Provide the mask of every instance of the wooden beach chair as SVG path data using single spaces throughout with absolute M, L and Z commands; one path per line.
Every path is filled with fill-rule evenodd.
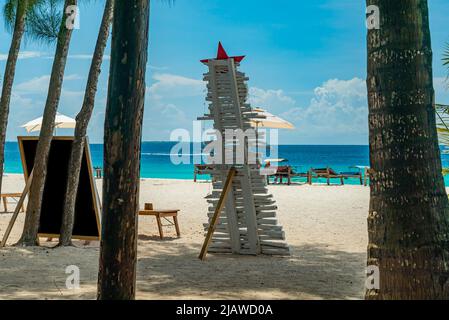
M 344 179 L 350 178 L 354 178 L 359 179 L 361 185 L 363 185 L 364 182 L 362 173 L 360 172 L 341 172 L 340 175 L 342 175 Z
M 309 184 L 312 185 L 312 181 L 315 177 L 316 179 L 320 178 L 323 178 L 327 180 L 327 184 L 330 185 L 330 180 L 333 179 L 339 179 L 342 186 L 343 184 L 344 186 L 344 176 L 338 173 L 334 170 L 332 168 L 326 167 L 328 168 L 320 168 L 316 169 L 312 168 L 310 171 L 309 178 Z
M 8 212 L 8 198 L 9 198 L 13 199 L 17 204 L 18 200 L 19 199 L 20 199 L 22 195 L 22 193 L 3 193 L 5 194 L 1 194 L 0 197 L 3 203 L 4 208 L 4 212 Z M 22 202 L 21 211 L 23 212 L 25 211 L 25 207 L 23 203 Z
M 166 220 L 170 222 L 170 225 L 174 225 L 176 230 L 177 237 L 181 236 L 177 217 L 180 210 L 176 209 L 168 210 L 154 210 L 153 208 L 153 204 L 149 203 L 145 203 L 145 209 L 139 212 L 139 216 L 154 216 L 156 219 L 158 227 L 160 238 L 162 241 L 164 238 L 163 227 L 162 223 L 162 219 Z M 173 223 L 172 223 L 166 218 L 170 218 L 169 217 L 173 218 Z
M 200 175 L 208 175 L 214 169 L 213 165 L 202 165 L 196 164 L 194 167 L 194 182 L 197 182 L 197 177 Z
M 293 167 L 289 166 L 279 166 L 275 174 L 268 176 L 267 177 L 267 184 L 270 184 L 270 176 L 274 176 L 275 178 L 275 182 L 279 180 L 279 184 L 283 184 L 283 179 L 286 178 L 287 184 L 287 185 L 291 185 L 292 178 L 295 177 L 305 177 L 307 178 L 307 182 L 309 182 L 309 173 L 299 173 L 295 172 Z

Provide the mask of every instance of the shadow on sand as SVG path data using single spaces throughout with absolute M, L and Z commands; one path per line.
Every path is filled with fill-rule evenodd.
M 273 257 L 265 256 L 255 257 L 224 255 L 208 255 L 207 261 L 199 261 L 198 256 L 200 245 L 189 245 L 174 241 L 168 243 L 149 239 L 140 239 L 139 244 L 139 251 L 137 283 L 137 299 L 186 299 L 190 298 L 205 299 L 362 299 L 364 292 L 364 270 L 366 259 L 366 254 L 331 250 L 324 245 L 307 245 L 291 248 L 292 255 L 288 257 Z M 13 247 L 0 249 L 0 299 L 15 299 L 19 298 L 40 299 L 56 299 L 73 298 L 94 299 L 96 295 L 96 283 L 98 268 L 98 248 L 36 248 L 28 249 Z M 66 274 L 64 269 L 69 265 L 78 265 L 81 272 L 81 292 L 75 292 L 65 289 Z

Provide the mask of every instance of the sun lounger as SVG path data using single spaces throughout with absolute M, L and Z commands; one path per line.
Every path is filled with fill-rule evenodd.
M 363 180 L 363 176 L 361 172 L 341 172 L 340 175 L 342 175 L 344 179 L 351 178 L 355 178 L 360 180 L 360 184 L 363 185 L 364 181 Z
M 352 178 L 356 178 L 360 180 L 360 184 L 363 185 L 363 176 L 361 172 L 337 172 L 331 168 L 327 167 L 328 168 L 320 168 L 316 169 L 312 168 L 310 172 L 309 184 L 313 184 L 312 183 L 313 178 L 323 178 L 327 180 L 327 184 L 330 185 L 330 180 L 333 179 L 339 179 L 342 186 L 343 184 L 344 186 L 344 179 Z
M 145 210 L 140 211 L 138 215 L 147 216 L 154 216 L 156 219 L 158 227 L 160 238 L 162 240 L 164 239 L 164 235 L 162 227 L 163 227 L 162 223 L 162 219 L 164 219 L 168 221 L 167 217 L 172 217 L 174 222 L 170 225 L 174 225 L 176 230 L 177 236 L 180 237 L 180 231 L 177 217 L 180 210 L 176 209 L 168 210 L 154 210 L 153 208 L 153 204 L 149 203 L 148 203 L 146 204 L 145 205 Z
M 210 173 L 213 169 L 213 165 L 200 165 L 196 164 L 194 168 L 194 182 L 197 182 L 197 176 L 200 175 L 210 174 Z
M 103 171 L 101 167 L 94 167 L 95 175 L 96 175 L 96 179 L 102 179 L 102 173 Z
M 313 179 L 323 178 L 327 180 L 327 184 L 330 185 L 330 180 L 333 179 L 339 179 L 341 183 L 341 185 L 344 185 L 344 179 L 343 175 L 340 174 L 335 171 L 331 168 L 327 167 L 329 168 L 320 168 L 316 169 L 312 168 L 310 171 L 310 175 L 309 184 L 312 185 Z
M 290 185 L 293 177 L 306 177 L 308 182 L 309 180 L 309 173 L 296 173 L 292 167 L 290 166 L 279 166 L 275 174 L 271 175 L 275 177 L 275 182 L 279 180 L 279 184 L 283 184 L 283 179 L 286 178 L 287 180 L 287 184 Z M 267 184 L 270 184 L 270 176 L 267 176 Z

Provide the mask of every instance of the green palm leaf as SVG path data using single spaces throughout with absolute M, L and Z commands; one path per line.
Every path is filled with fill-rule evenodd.
M 442 61 L 443 59 L 443 65 L 445 66 L 449 66 L 449 43 L 447 44 L 446 45 L 445 52 L 444 50 Z
M 445 147 L 449 147 L 449 105 L 444 105 L 438 104 L 434 107 L 436 108 L 437 122 L 437 129 L 439 141 L 440 145 L 444 145 Z M 443 175 L 449 175 L 449 168 L 443 168 Z M 447 151 L 443 151 L 443 153 L 447 153 Z

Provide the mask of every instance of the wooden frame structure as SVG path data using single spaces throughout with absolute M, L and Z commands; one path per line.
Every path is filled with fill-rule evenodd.
M 213 190 L 207 200 L 210 205 L 208 214 L 209 220 L 204 226 L 207 235 L 199 259 L 204 259 L 207 252 L 214 253 L 228 253 L 252 255 L 266 254 L 271 255 L 289 255 L 289 246 L 283 242 L 285 236 L 282 227 L 278 225 L 276 218 L 277 207 L 266 186 L 266 178 L 260 172 L 260 164 L 249 160 L 258 158 L 249 146 L 256 146 L 258 138 L 255 134 L 242 139 L 228 137 L 229 130 L 244 132 L 252 128 L 251 121 L 257 115 L 247 102 L 248 95 L 247 78 L 245 74 L 237 70 L 243 57 L 228 57 L 220 43 L 217 59 L 205 60 L 201 61 L 209 67 L 209 72 L 204 75 L 204 79 L 207 83 L 208 93 L 206 99 L 209 103 L 209 113 L 197 119 L 205 121 L 213 121 L 214 129 L 221 134 L 222 158 L 220 163 L 213 163 L 212 169 L 206 172 L 212 176 Z M 243 144 L 244 154 L 242 163 L 240 155 L 229 155 L 229 150 L 242 149 Z M 233 161 L 228 161 L 231 156 Z
M 84 153 L 89 177 L 89 184 L 91 188 L 92 192 L 91 192 L 93 208 L 95 213 L 96 227 L 98 236 L 91 236 L 81 235 L 74 233 L 72 237 L 73 239 L 93 241 L 91 240 L 100 240 L 101 231 L 100 222 L 100 211 L 101 206 L 99 201 L 98 192 L 96 187 L 95 180 L 93 174 L 93 169 L 91 159 L 91 154 L 88 139 L 86 136 L 85 149 Z M 34 136 L 19 136 L 18 139 L 21 158 L 23 168 L 24 172 L 25 181 L 29 181 L 30 175 L 29 170 L 26 159 L 24 147 L 24 142 L 29 141 L 38 141 L 40 137 Z M 67 136 L 55 136 L 52 141 L 73 141 L 75 137 Z M 52 233 L 39 233 L 37 236 L 47 238 L 58 238 L 60 234 Z

